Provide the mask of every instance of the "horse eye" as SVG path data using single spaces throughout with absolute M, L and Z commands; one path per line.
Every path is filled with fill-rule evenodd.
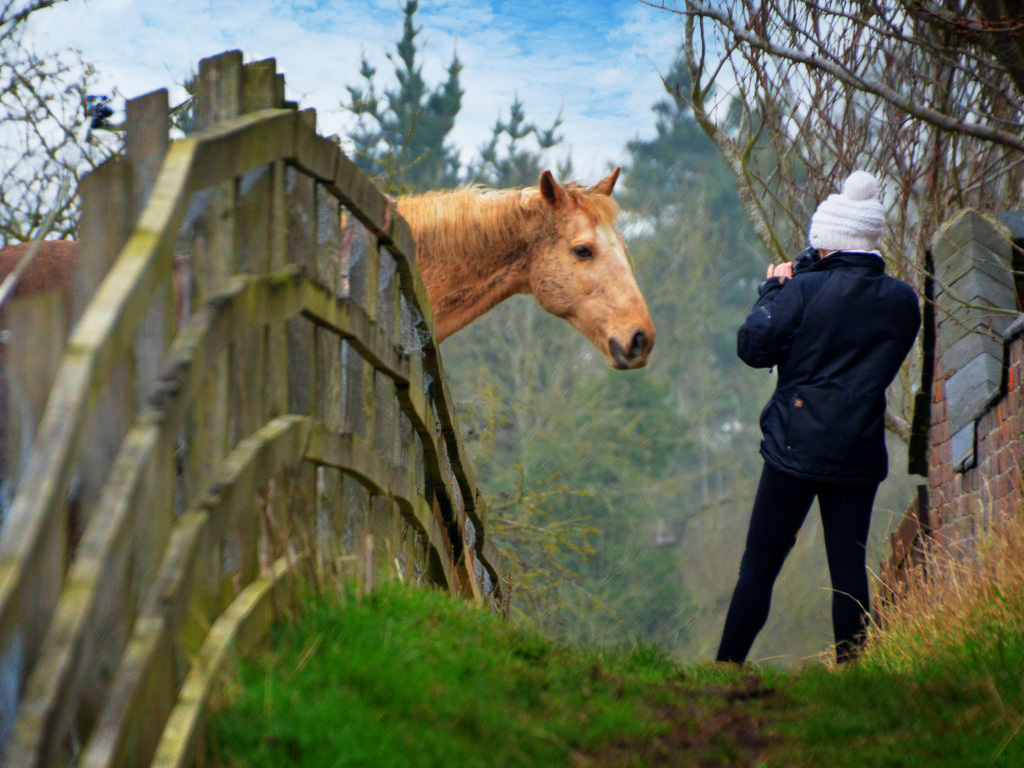
M 575 256 L 581 260 L 587 260 L 593 258 L 593 252 L 590 247 L 583 245 L 577 246 L 572 249 Z

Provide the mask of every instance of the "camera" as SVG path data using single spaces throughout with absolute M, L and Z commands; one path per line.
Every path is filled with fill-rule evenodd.
M 815 248 L 810 246 L 802 251 L 795 257 L 793 273 L 794 275 L 800 272 L 807 270 L 820 260 L 820 252 Z

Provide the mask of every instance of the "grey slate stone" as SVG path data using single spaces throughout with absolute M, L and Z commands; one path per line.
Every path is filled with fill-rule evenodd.
M 1000 255 L 983 246 L 975 244 L 967 244 L 959 247 L 949 253 L 947 259 L 943 262 L 936 262 L 937 287 L 941 290 L 953 283 L 971 270 L 979 270 L 999 280 L 1010 271 L 1007 261 Z
M 1002 360 L 1004 353 L 1003 340 L 995 339 L 986 334 L 970 333 L 963 336 L 948 349 L 943 345 L 941 353 L 941 361 L 944 371 L 958 371 L 966 366 L 970 361 L 983 354 L 997 360 Z
M 948 292 L 944 291 L 944 301 L 954 303 L 958 299 L 965 302 L 975 303 L 982 299 L 992 306 L 1013 310 L 1017 309 L 1016 293 L 1013 283 L 1013 276 L 1009 270 L 1005 270 L 1001 279 L 996 279 L 989 274 L 979 269 L 973 269 L 968 271 L 954 282 L 948 286 Z
M 945 392 L 951 432 L 955 432 L 976 419 L 1000 392 L 1002 376 L 1002 359 L 993 357 L 986 354 L 980 354 L 961 368 L 946 381 Z
M 978 269 L 999 280 L 1005 280 L 1005 276 L 1012 270 L 1012 245 L 1010 232 L 1004 226 L 970 208 L 964 210 L 939 230 L 934 239 L 932 249 L 936 265 L 936 275 L 941 285 L 950 285 L 971 269 Z
M 1007 340 L 1011 340 L 1024 332 L 1024 313 L 1017 315 L 1017 318 L 1012 321 L 1003 332 L 1004 338 Z
M 954 310 L 941 316 L 940 325 L 940 341 L 943 350 L 949 349 L 967 334 L 974 334 L 998 337 L 1002 335 L 1014 318 L 1004 313 L 995 311 L 987 312 L 983 309 L 969 307 L 959 304 Z M 979 305 L 986 305 L 985 300 L 979 300 Z
M 1011 211 L 997 214 L 996 218 L 999 223 L 1006 227 L 1015 241 L 1024 241 L 1024 211 Z
M 953 467 L 955 471 L 962 472 L 974 466 L 975 460 L 975 422 L 972 422 L 953 434 L 951 441 L 951 450 Z

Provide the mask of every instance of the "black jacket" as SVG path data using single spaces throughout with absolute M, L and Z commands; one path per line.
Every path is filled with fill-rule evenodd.
M 904 282 L 885 275 L 883 259 L 872 253 L 840 251 L 808 266 L 783 283 L 775 277 L 762 284 L 758 301 L 738 333 L 738 356 L 751 367 L 778 366 L 778 387 L 761 414 L 761 456 L 776 469 L 804 478 L 853 482 L 880 482 L 889 472 L 884 436 L 885 393 L 911 347 L 921 323 L 917 293 Z

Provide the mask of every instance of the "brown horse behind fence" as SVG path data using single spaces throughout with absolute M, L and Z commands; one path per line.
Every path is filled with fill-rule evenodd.
M 473 187 L 398 199 L 398 210 L 410 225 L 417 247 L 417 262 L 435 314 L 438 341 L 445 339 L 514 294 L 533 294 L 543 308 L 571 323 L 618 369 L 637 368 L 646 364 L 656 333 L 631 268 L 624 241 L 614 225 L 617 207 L 611 197 L 619 169 L 591 188 L 559 184 L 548 170 L 541 175 L 538 189 L 488 190 Z
M 533 294 L 543 308 L 573 325 L 619 370 L 645 366 L 656 337 L 653 325 L 629 263 L 625 243 L 613 223 L 618 209 L 611 197 L 619 169 L 591 188 L 560 184 L 545 170 L 536 189 L 490 190 L 473 187 L 398 199 L 397 208 L 410 225 L 417 247 L 417 265 L 433 309 L 440 342 L 514 294 Z M 73 275 L 77 262 L 77 244 L 69 241 L 44 241 L 38 256 L 16 287 L 15 297 L 56 289 L 62 290 L 71 316 Z M 28 244 L 0 250 L 0 282 L 14 268 Z M 179 272 L 177 287 L 179 302 L 184 289 L 184 272 Z
M 72 279 L 77 261 L 78 247 L 76 242 L 63 240 L 43 241 L 39 254 L 15 287 L 12 297 L 23 295 L 31 295 L 57 289 L 63 291 L 69 306 L 72 298 Z M 30 247 L 31 243 L 23 243 L 0 250 L 0 284 L 13 271 L 21 258 Z

